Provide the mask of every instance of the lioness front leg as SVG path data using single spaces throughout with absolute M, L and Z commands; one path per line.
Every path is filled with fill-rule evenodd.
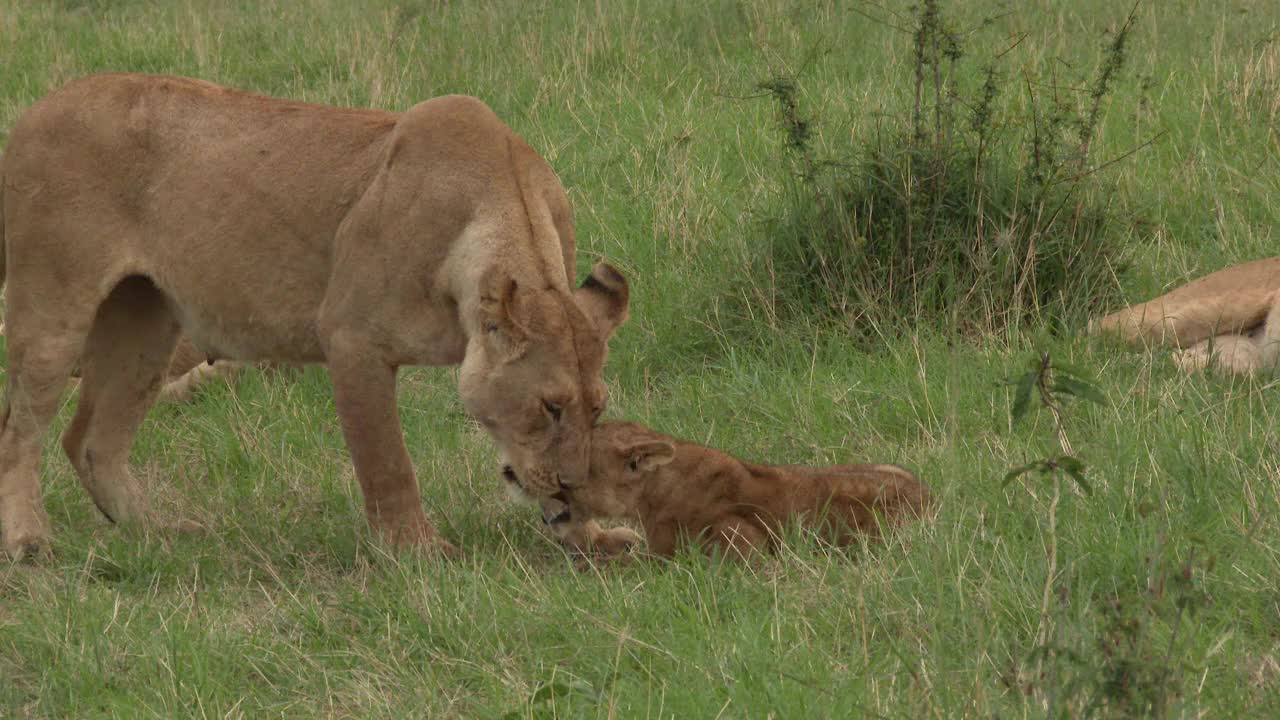
M 353 348 L 368 348 L 365 344 L 356 342 L 330 348 L 328 362 L 339 419 L 363 495 L 367 519 L 375 532 L 396 546 L 428 548 L 452 555 L 457 550 L 437 534 L 423 512 L 416 476 L 405 445 L 396 405 L 396 369 Z

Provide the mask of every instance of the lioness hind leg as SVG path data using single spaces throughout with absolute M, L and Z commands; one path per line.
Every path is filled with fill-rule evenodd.
M 114 523 L 144 519 L 149 509 L 148 498 L 129 470 L 128 459 L 134 436 L 161 387 L 180 330 L 161 293 L 146 278 L 134 277 L 123 280 L 100 306 L 83 353 L 81 392 L 75 417 L 63 435 L 63 447 L 81 481 L 101 512 Z
M 43 554 L 47 549 L 49 530 L 39 488 L 39 471 L 43 437 L 57 408 L 59 397 L 75 364 L 83 334 L 72 324 L 64 325 L 61 333 L 26 334 L 9 324 L 7 391 L 3 409 L 0 413 L 0 550 L 13 558 Z

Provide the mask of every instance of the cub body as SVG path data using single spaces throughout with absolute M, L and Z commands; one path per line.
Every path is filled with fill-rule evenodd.
M 786 524 L 796 522 L 818 531 L 827 541 L 839 545 L 853 544 L 860 538 L 877 538 L 883 526 L 891 526 L 923 513 L 932 502 L 929 490 L 912 472 L 892 464 L 852 464 L 821 467 L 747 464 L 722 451 L 671 438 L 635 423 L 613 422 L 600 425 L 593 432 L 591 464 L 587 482 L 565 490 L 571 517 L 580 522 L 586 517 L 627 518 L 641 523 L 652 554 L 670 558 L 684 541 L 691 541 L 704 550 L 718 547 L 730 555 L 743 556 L 754 552 L 775 550 Z

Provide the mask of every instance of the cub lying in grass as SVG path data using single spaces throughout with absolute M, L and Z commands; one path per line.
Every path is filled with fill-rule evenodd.
M 635 423 L 610 421 L 593 429 L 591 466 L 586 483 L 565 489 L 563 499 L 569 510 L 555 520 L 598 518 L 629 518 L 640 521 L 647 536 L 650 554 L 669 558 L 686 539 L 705 551 L 718 547 L 728 556 L 745 556 L 755 552 L 775 550 L 785 525 L 792 520 L 818 531 L 827 541 L 840 545 L 851 544 L 861 537 L 878 538 L 882 526 L 891 526 L 922 514 L 932 501 L 930 493 L 914 474 L 896 465 L 870 464 L 811 467 L 748 464 L 717 450 L 670 438 Z

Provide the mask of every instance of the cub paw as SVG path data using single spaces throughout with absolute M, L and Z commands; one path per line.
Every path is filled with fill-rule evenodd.
M 625 527 L 616 527 L 602 530 L 591 540 L 592 549 L 597 553 L 609 557 L 620 555 L 630 552 L 632 548 L 643 543 L 643 537 L 632 529 Z

